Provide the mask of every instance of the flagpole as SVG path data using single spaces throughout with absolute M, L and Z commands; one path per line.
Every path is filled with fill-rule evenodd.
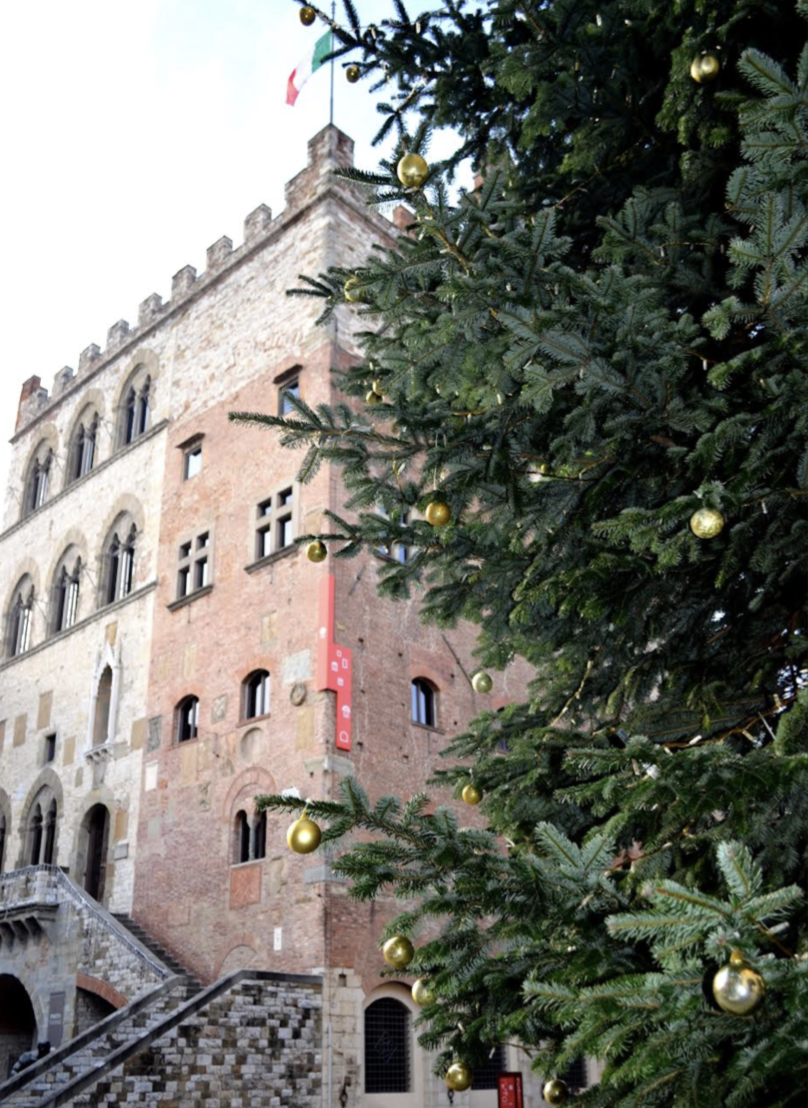
M 332 126 L 334 122 L 334 82 L 335 60 L 332 56 L 330 70 L 330 114 L 329 122 Z M 332 33 L 331 45 L 333 50 L 334 44 L 333 25 L 335 21 L 336 0 L 332 0 L 331 11 Z

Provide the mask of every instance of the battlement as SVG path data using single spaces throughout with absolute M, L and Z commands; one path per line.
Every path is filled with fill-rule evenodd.
M 80 353 L 76 372 L 67 365 L 56 374 L 51 391 L 42 386 L 40 377 L 31 377 L 22 386 L 14 435 L 23 431 L 37 417 L 99 367 L 136 341 L 186 300 L 198 293 L 251 252 L 262 242 L 328 189 L 335 189 L 347 196 L 356 190 L 351 184 L 333 177 L 334 168 L 354 165 L 354 141 L 333 125 L 328 125 L 309 140 L 307 166 L 285 185 L 285 210 L 275 220 L 269 207 L 262 203 L 244 218 L 243 243 L 234 249 L 232 238 L 222 236 L 206 249 L 206 271 L 198 275 L 195 266 L 185 265 L 174 274 L 171 284 L 171 299 L 164 303 L 159 293 L 152 293 L 139 304 L 136 326 L 132 327 L 126 319 L 119 319 L 108 329 L 106 347 L 103 351 L 93 342 Z M 391 223 L 400 228 L 406 225 L 409 215 L 404 208 L 396 208 Z M 367 219 L 379 221 L 380 231 L 390 230 L 391 222 L 368 210 Z

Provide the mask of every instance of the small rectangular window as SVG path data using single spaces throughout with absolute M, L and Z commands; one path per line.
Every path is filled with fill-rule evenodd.
M 279 549 L 290 546 L 293 542 L 293 534 L 292 517 L 290 516 L 279 520 L 279 529 L 278 543 Z
M 281 385 L 279 391 L 279 412 L 280 416 L 293 415 L 297 412 L 290 399 L 290 395 L 296 398 L 300 398 L 300 383 L 299 378 L 293 378 L 286 383 Z
M 274 495 L 259 502 L 256 506 L 255 559 L 260 560 L 293 545 L 295 536 L 295 524 L 294 505 L 295 493 L 294 486 L 288 486 L 277 491 Z
M 184 479 L 187 480 L 194 477 L 201 471 L 202 463 L 202 445 L 199 444 L 186 451 L 184 455 Z
M 198 551 L 207 547 L 209 542 L 209 532 L 205 532 L 197 537 L 196 542 L 196 547 Z
M 197 589 L 205 587 L 208 583 L 208 561 L 206 557 L 197 560 L 195 564 L 195 586 Z
M 56 734 L 46 735 L 45 739 L 44 760 L 46 764 L 54 761 L 56 753 Z
M 189 589 L 190 571 L 190 567 L 186 566 L 179 570 L 178 579 L 178 598 L 182 598 L 188 595 Z
M 257 530 L 256 558 L 260 559 L 267 556 L 271 553 L 271 528 L 267 526 Z
M 191 541 L 184 543 L 180 546 L 179 556 L 180 560 L 182 560 L 189 557 L 191 553 L 192 547 Z

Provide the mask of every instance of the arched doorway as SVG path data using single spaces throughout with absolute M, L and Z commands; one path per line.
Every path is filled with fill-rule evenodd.
M 86 862 L 84 878 L 84 888 L 96 901 L 101 901 L 104 893 L 109 824 L 109 812 L 103 804 L 95 804 L 86 814 L 81 828 L 86 832 Z
M 5 1080 L 18 1057 L 35 1045 L 37 1038 L 37 1027 L 33 1007 L 27 991 L 17 978 L 8 974 L 0 974 L 0 1081 Z

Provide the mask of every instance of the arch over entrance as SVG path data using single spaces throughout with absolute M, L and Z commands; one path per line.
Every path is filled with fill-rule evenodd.
M 79 858 L 84 858 L 83 887 L 95 900 L 102 901 L 104 895 L 109 839 L 109 812 L 105 804 L 94 804 L 86 813 L 82 821 L 79 839 Z
M 0 1081 L 5 1080 L 18 1057 L 24 1052 L 31 1049 L 37 1042 L 37 1025 L 33 1007 L 28 992 L 17 978 L 9 974 L 0 974 Z

